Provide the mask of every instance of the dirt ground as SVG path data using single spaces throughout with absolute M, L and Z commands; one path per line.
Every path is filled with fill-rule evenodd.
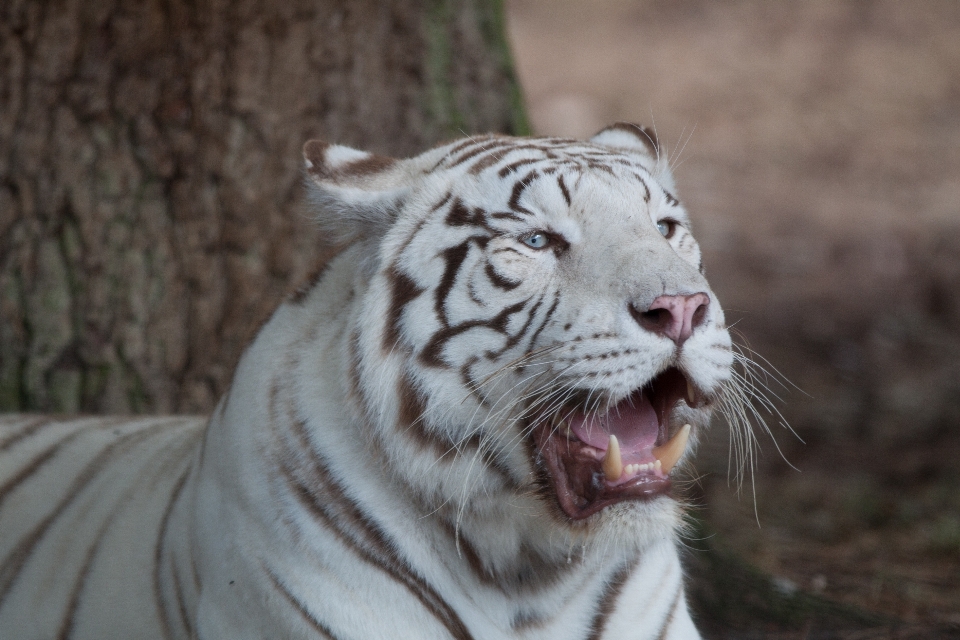
M 884 637 L 960 637 L 960 43 L 960 3 L 950 0 L 808 0 L 790 3 L 761 0 L 509 0 L 507 4 L 513 49 L 533 126 L 538 133 L 585 136 L 618 119 L 654 124 L 676 168 L 680 194 L 694 217 L 709 276 L 742 343 L 764 357 L 753 359 L 769 372 L 767 392 L 797 435 L 767 417 L 774 439 L 758 430 L 761 453 L 755 473 L 755 501 L 749 478 L 739 494 L 728 480 L 728 431 L 717 423 L 698 459 L 699 481 L 691 497 L 713 535 L 708 544 L 730 551 L 773 576 L 780 590 L 802 592 L 904 622 Z M 768 637 L 829 637 L 801 624 L 795 633 Z

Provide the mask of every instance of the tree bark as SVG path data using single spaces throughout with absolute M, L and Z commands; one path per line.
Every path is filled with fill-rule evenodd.
M 242 349 L 279 301 L 311 272 L 324 253 L 324 243 L 301 205 L 301 146 L 309 138 L 321 138 L 395 156 L 415 152 L 444 139 L 481 131 L 525 133 L 526 127 L 505 41 L 501 0 L 286 0 L 7 0 L 0 4 L 0 410 L 143 412 L 208 411 L 225 388 Z

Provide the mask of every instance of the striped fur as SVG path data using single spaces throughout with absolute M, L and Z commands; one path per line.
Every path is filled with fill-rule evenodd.
M 490 136 L 457 141 L 401 161 L 313 141 L 305 146 L 306 172 L 320 221 L 344 246 L 311 287 L 281 306 L 242 357 L 231 387 L 210 418 L 72 419 L 8 416 L 0 424 L 0 638 L 85 638 L 536 639 L 678 639 L 699 637 L 687 612 L 677 547 L 682 511 L 663 477 L 648 497 L 614 493 L 608 505 L 576 491 L 562 495 L 556 469 L 547 448 L 563 410 L 604 417 L 670 374 L 691 384 L 700 401 L 670 402 L 662 417 L 661 440 L 689 422 L 696 439 L 731 376 L 732 350 L 722 312 L 702 273 L 700 254 L 654 135 L 635 125 L 617 124 L 587 142 Z M 657 296 L 696 293 L 706 300 L 691 336 L 680 342 L 651 327 Z M 596 509 L 572 513 L 561 497 L 590 504 Z

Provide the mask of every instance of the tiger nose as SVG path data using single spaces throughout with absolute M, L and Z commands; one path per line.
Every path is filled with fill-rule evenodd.
M 640 326 L 649 331 L 668 337 L 680 347 L 692 334 L 694 330 L 704 322 L 709 301 L 709 297 L 704 292 L 690 295 L 664 295 L 657 297 L 646 311 L 640 312 L 631 303 L 629 307 L 630 313 Z

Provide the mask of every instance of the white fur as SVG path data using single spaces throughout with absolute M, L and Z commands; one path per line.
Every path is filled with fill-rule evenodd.
M 666 163 L 619 130 L 585 143 L 483 137 L 472 147 L 455 142 L 372 174 L 350 175 L 349 164 L 371 156 L 343 147 L 328 147 L 325 158 L 338 172 L 310 172 L 322 222 L 350 242 L 304 299 L 283 303 L 241 359 L 232 385 L 209 420 L 53 421 L 31 431 L 29 417 L 9 417 L 0 433 L 0 488 L 58 442 L 64 444 L 0 497 L 0 637 L 50 638 L 68 628 L 71 638 L 471 638 L 480 639 L 698 638 L 685 605 L 677 547 L 682 509 L 669 497 L 615 504 L 582 521 L 566 520 L 550 497 L 538 492 L 534 460 L 524 428 L 525 391 L 581 388 L 613 404 L 671 365 L 680 366 L 702 391 L 715 394 L 730 377 L 730 341 L 718 302 L 698 270 L 700 254 L 683 208 L 676 204 Z M 699 292 L 710 295 L 707 319 L 681 347 L 638 326 L 626 304 L 647 305 L 659 294 Z M 509 212 L 517 183 L 526 176 L 518 218 L 487 216 L 488 229 L 448 221 L 453 201 L 470 211 Z M 529 249 L 522 239 L 536 231 L 547 231 L 570 245 L 563 251 Z M 706 428 L 709 411 L 677 408 L 673 419 Z M 495 317 L 513 303 L 521 308 L 496 328 L 469 324 Z M 391 326 L 398 299 L 397 273 L 414 289 Z M 419 419 L 404 423 L 404 403 L 418 396 L 424 401 Z M 81 468 L 115 442 L 102 467 L 84 476 Z M 669 241 L 656 230 L 664 216 L 680 225 Z M 447 341 L 426 359 L 440 331 L 459 325 Z M 436 291 L 455 272 L 438 316 Z M 454 271 L 450 251 L 462 243 L 466 246 Z M 491 149 L 457 165 L 458 157 L 482 147 Z M 591 168 L 586 158 L 601 158 L 611 170 Z M 474 162 L 486 156 L 488 167 L 471 173 Z M 69 504 L 56 518 L 49 517 L 60 500 Z M 19 441 L 4 449 L 2 439 L 20 433 Z M 502 168 L 529 159 L 505 176 Z M 496 285 L 487 268 L 509 284 Z

